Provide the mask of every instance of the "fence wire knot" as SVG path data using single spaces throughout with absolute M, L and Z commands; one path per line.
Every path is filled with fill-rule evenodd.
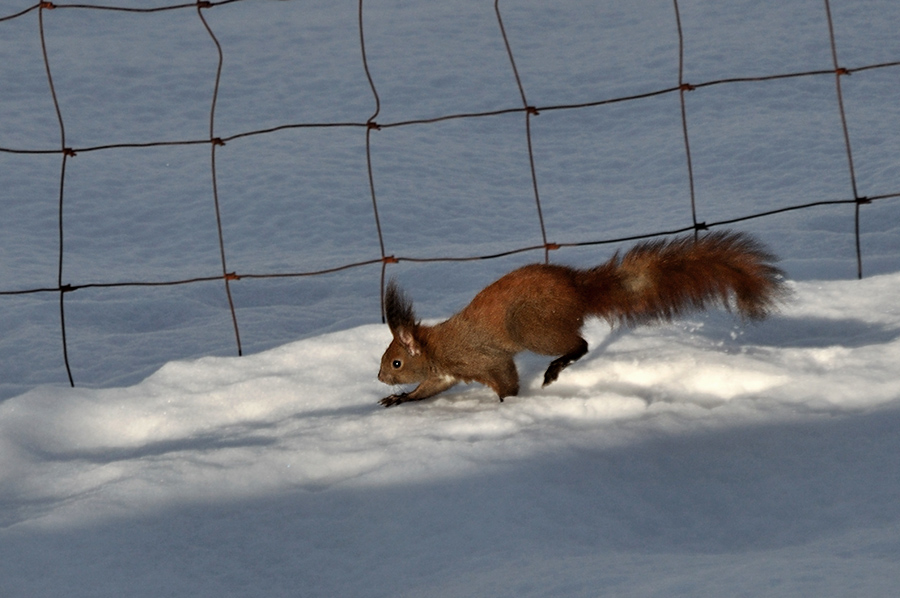
M 371 130 L 381 130 L 381 125 L 380 125 L 374 121 L 368 121 L 366 124 L 368 129 Z
M 390 256 L 384 256 L 381 261 L 385 264 L 392 264 L 399 263 L 399 259 L 392 255 Z
M 836 75 L 841 76 L 841 75 L 845 75 L 849 76 L 853 73 L 852 72 L 846 68 L 842 67 L 838 67 L 835 71 Z
M 44 1 L 39 4 L 39 8 L 51 10 L 56 8 L 56 7 L 53 3 L 48 1 Z
M 689 83 L 681 83 L 679 87 L 680 92 L 681 91 L 692 91 L 696 89 L 697 88 L 693 85 Z
M 241 279 L 239 275 L 234 272 L 231 272 L 224 275 L 224 279 L 230 281 L 237 281 Z

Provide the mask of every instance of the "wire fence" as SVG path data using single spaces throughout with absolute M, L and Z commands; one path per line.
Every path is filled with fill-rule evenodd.
M 58 294 L 60 332 L 64 362 L 69 383 L 74 386 L 75 381 L 69 361 L 66 321 L 66 296 L 76 291 L 95 288 L 172 286 L 221 281 L 228 302 L 238 355 L 243 352 L 238 318 L 231 289 L 234 282 L 257 279 L 308 277 L 380 264 L 382 292 L 388 267 L 399 262 L 453 262 L 491 259 L 527 252 L 541 252 L 548 261 L 550 252 L 564 248 L 609 244 L 703 230 L 820 206 L 853 204 L 857 276 L 863 277 L 863 255 L 860 239 L 860 210 L 869 203 L 900 197 L 900 191 L 866 196 L 858 194 L 855 167 L 842 91 L 842 79 L 853 74 L 900 67 L 900 60 L 847 67 L 840 62 L 829 0 L 821 2 L 828 24 L 832 69 L 689 82 L 684 79 L 684 38 L 679 0 L 672 0 L 679 53 L 677 84 L 645 93 L 570 104 L 532 105 L 517 69 L 515 52 L 505 29 L 500 0 L 494 0 L 493 7 L 498 27 L 520 95 L 521 104 L 497 110 L 439 115 L 435 117 L 392 121 L 380 121 L 381 107 L 377 83 L 370 72 L 366 48 L 366 2 L 358 1 L 359 48 L 364 73 L 376 107 L 364 122 L 306 122 L 290 123 L 223 136 L 216 135 L 216 113 L 223 63 L 223 48 L 205 14 L 245 0 L 196 1 L 149 8 L 52 2 L 39 2 L 16 13 L 0 17 L 0 22 L 28 18 L 36 13 L 44 65 L 59 131 L 59 147 L 48 149 L 0 147 L 2 153 L 28 155 L 55 155 L 60 157 L 58 196 L 58 265 L 56 285 L 37 288 L 0 289 L 0 296 Z M 47 47 L 45 21 L 52 11 L 73 10 L 146 14 L 170 11 L 192 11 L 217 50 L 215 84 L 209 110 L 208 137 L 194 139 L 109 144 L 75 147 L 67 144 L 66 123 L 56 91 L 53 66 Z M 358 129 L 365 137 L 366 173 L 380 254 L 367 259 L 320 270 L 296 272 L 237 272 L 228 267 L 228 251 L 223 234 L 223 218 L 219 203 L 217 152 L 225 144 L 291 129 Z M 431 256 L 390 254 L 386 249 L 381 223 L 372 145 L 372 136 L 386 129 L 431 125 L 446 121 L 483 118 L 510 114 L 521 115 L 526 138 L 535 213 L 541 242 L 487 254 Z M 208 146 L 212 186 L 209 195 L 215 211 L 221 274 L 159 281 L 69 282 L 64 277 L 66 229 L 65 206 L 68 167 L 77 156 L 88 153 L 164 146 Z M 532 137 L 532 120 L 542 113 L 588 109 L 666 95 L 678 95 L 681 108 L 680 117 L 689 188 L 691 222 L 665 230 L 654 230 L 634 236 L 583 241 L 550 240 L 545 226 Z M 790 205 L 716 221 L 698 219 L 687 107 L 689 94 L 705 88 L 776 80 L 832 77 L 835 89 L 835 110 L 840 120 L 852 197 Z

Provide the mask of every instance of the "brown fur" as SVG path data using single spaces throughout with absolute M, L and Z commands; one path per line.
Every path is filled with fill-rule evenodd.
M 743 317 L 754 320 L 766 317 L 784 295 L 781 271 L 771 264 L 777 259 L 747 234 L 724 232 L 710 234 L 695 241 L 693 237 L 643 243 L 595 268 L 581 270 L 559 265 L 531 264 L 510 272 L 478 293 L 469 305 L 447 320 L 432 327 L 417 322 L 411 302 L 392 280 L 385 295 L 386 317 L 394 338 L 382 357 L 378 379 L 387 384 L 421 383 L 411 392 L 388 396 L 380 402 L 386 407 L 433 396 L 460 382 L 479 382 L 492 388 L 501 399 L 518 394 L 518 376 L 512 356 L 524 350 L 559 357 L 550 364 L 544 376 L 544 387 L 554 381 L 563 369 L 584 355 L 588 347 L 580 332 L 586 317 L 601 317 L 612 323 L 635 324 L 669 320 L 684 313 L 716 305 L 736 309 Z

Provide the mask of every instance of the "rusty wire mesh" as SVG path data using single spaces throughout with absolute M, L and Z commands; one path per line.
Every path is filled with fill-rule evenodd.
M 243 352 L 237 314 L 231 292 L 232 283 L 257 279 L 306 277 L 363 267 L 380 266 L 382 289 L 387 268 L 398 262 L 443 262 L 491 259 L 526 252 L 541 252 L 547 261 L 551 252 L 562 248 L 619 243 L 626 241 L 703 230 L 784 213 L 828 205 L 848 204 L 854 206 L 857 275 L 862 278 L 864 258 L 860 242 L 860 210 L 869 203 L 900 197 L 900 190 L 867 197 L 858 194 L 852 147 L 842 93 L 842 79 L 853 74 L 898 68 L 900 60 L 847 67 L 842 65 L 835 39 L 830 2 L 823 0 L 822 8 L 828 19 L 832 69 L 689 82 L 684 79 L 684 36 L 678 0 L 672 2 L 679 46 L 677 84 L 645 93 L 570 104 L 533 105 L 528 98 L 516 64 L 515 50 L 507 35 L 499 0 L 493 6 L 498 27 L 520 95 L 521 104 L 498 110 L 445 114 L 430 118 L 383 121 L 377 83 L 369 70 L 366 50 L 365 1 L 358 2 L 359 49 L 365 76 L 376 107 L 367 119 L 354 122 L 296 122 L 219 136 L 216 129 L 216 107 L 220 89 L 223 60 L 222 46 L 204 14 L 244 0 L 222 0 L 177 3 L 153 8 L 93 5 L 86 3 L 40 2 L 13 14 L 0 17 L 0 22 L 28 18 L 36 13 L 46 75 L 58 123 L 60 142 L 54 149 L 3 147 L 0 140 L 0 153 L 27 155 L 54 155 L 60 158 L 58 196 L 58 268 L 56 285 L 33 288 L 15 288 L 16 280 L 4 281 L 0 296 L 58 294 L 63 357 L 69 382 L 74 386 L 75 380 L 69 363 L 66 324 L 66 296 L 76 291 L 93 288 L 174 286 L 221 281 L 228 302 L 238 355 Z M 110 11 L 146 14 L 173 11 L 193 12 L 217 50 L 215 84 L 208 112 L 208 136 L 203 138 L 104 144 L 72 148 L 66 140 L 66 121 L 55 90 L 53 65 L 47 50 L 45 21 L 54 10 Z M 367 259 L 309 271 L 236 272 L 229 267 L 227 247 L 223 235 L 223 215 L 219 205 L 219 190 L 216 166 L 217 150 L 226 144 L 290 129 L 353 129 L 365 136 L 366 164 L 372 211 L 380 253 Z M 395 255 L 387 252 L 382 230 L 371 139 L 381 130 L 428 126 L 447 121 L 468 120 L 511 114 L 521 116 L 529 162 L 534 211 L 522 217 L 535 218 L 541 242 L 509 247 L 502 251 L 475 255 Z M 651 230 L 626 238 L 598 238 L 590 240 L 549 240 L 543 214 L 532 139 L 532 121 L 542 113 L 583 110 L 668 95 L 678 95 L 681 108 L 680 119 L 689 187 L 691 222 L 676 224 L 666 230 Z M 852 197 L 816 201 L 748 213 L 732 218 L 715 221 L 699 220 L 696 206 L 688 111 L 689 94 L 705 88 L 787 79 L 832 78 L 835 86 L 835 110 L 841 124 Z M 84 154 L 169 146 L 205 146 L 209 147 L 209 165 L 212 183 L 209 198 L 214 207 L 221 273 L 165 280 L 131 280 L 115 282 L 67 281 L 64 275 L 66 229 L 65 206 L 67 171 Z

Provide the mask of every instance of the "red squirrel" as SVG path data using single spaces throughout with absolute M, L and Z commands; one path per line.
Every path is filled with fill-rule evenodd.
M 771 264 L 778 259 L 748 234 L 724 231 L 709 234 L 695 240 L 693 236 L 638 244 L 620 258 L 617 253 L 606 263 L 590 269 L 577 269 L 561 265 L 531 264 L 512 271 L 480 291 L 466 308 L 434 327 L 417 322 L 411 301 L 392 280 L 385 292 L 385 314 L 393 339 L 382 357 L 378 380 L 389 385 L 420 383 L 413 391 L 390 395 L 379 402 L 385 407 L 429 398 L 461 382 L 476 381 L 493 389 L 501 399 L 518 394 L 519 380 L 513 356 L 524 350 L 555 357 L 544 374 L 543 387 L 555 381 L 562 370 L 588 353 L 588 344 L 580 334 L 585 318 L 592 316 L 606 319 L 611 324 L 638 324 L 669 320 L 690 310 L 702 310 L 713 304 L 735 309 L 745 318 L 756 321 L 769 315 L 785 294 L 782 271 Z

